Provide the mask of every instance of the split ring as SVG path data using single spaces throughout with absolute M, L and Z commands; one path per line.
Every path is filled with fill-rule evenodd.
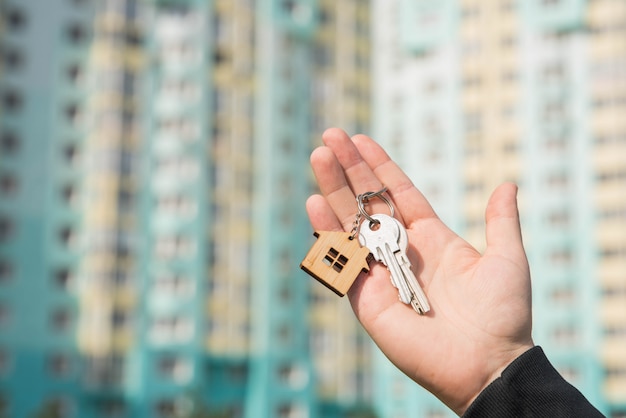
M 369 215 L 365 209 L 365 204 L 369 203 L 369 200 L 375 197 L 379 198 L 386 203 L 389 208 L 390 212 L 390 216 L 393 217 L 395 212 L 391 201 L 383 194 L 387 191 L 387 187 L 383 187 L 382 189 L 376 192 L 367 192 L 360 194 L 356 197 L 359 213 L 364 217 L 372 224 L 378 225 L 381 222 L 373 218 Z

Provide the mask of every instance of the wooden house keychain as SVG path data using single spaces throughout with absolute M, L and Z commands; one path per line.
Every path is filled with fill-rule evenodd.
M 374 259 L 368 248 L 361 245 L 357 237 L 362 217 L 361 209 L 357 213 L 352 232 L 334 231 L 315 231 L 314 235 L 317 239 L 300 265 L 301 269 L 333 291 L 340 296 L 344 296 L 361 272 L 370 272 L 369 263 Z M 379 196 L 391 206 L 387 199 L 381 195 L 388 189 L 385 188 L 377 192 L 367 192 L 356 197 L 360 207 L 370 199 Z
M 418 314 L 423 315 L 430 311 L 428 299 L 411 269 L 411 264 L 406 252 L 409 244 L 407 232 L 403 224 L 395 218 L 393 205 L 383 194 L 386 188 L 376 192 L 368 192 L 357 196 L 358 211 L 351 234 L 344 232 L 316 231 L 315 235 L 318 239 L 301 264 L 302 269 L 341 296 L 345 294 L 362 271 L 369 272 L 369 262 L 373 259 L 385 265 L 389 271 L 391 282 L 398 291 L 399 300 L 403 303 L 411 306 Z M 378 197 L 388 205 L 391 215 L 378 214 L 369 215 L 363 206 L 373 197 Z M 361 218 L 367 219 L 367 227 L 361 228 Z

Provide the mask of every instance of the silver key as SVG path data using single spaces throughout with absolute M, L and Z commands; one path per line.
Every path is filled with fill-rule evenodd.
M 409 244 L 407 231 L 397 218 L 392 218 L 398 225 L 400 235 L 398 240 L 398 244 L 401 250 L 395 253 L 396 259 L 401 268 L 405 278 L 414 296 L 410 303 L 418 313 L 423 314 L 431 310 L 426 296 L 412 271 L 410 261 L 406 253 Z
M 423 314 L 429 311 L 430 307 L 424 293 L 411 270 L 406 251 L 408 247 L 408 236 L 404 227 L 393 217 L 382 214 L 377 214 L 370 216 L 381 223 L 377 225 L 366 224 L 361 227 L 359 233 L 359 242 L 368 248 L 376 260 L 381 262 L 390 270 L 392 284 L 399 290 L 399 299 L 406 304 L 410 304 L 418 313 Z

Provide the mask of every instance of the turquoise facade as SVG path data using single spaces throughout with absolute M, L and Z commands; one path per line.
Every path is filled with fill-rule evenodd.
M 33 416 L 37 411 L 75 405 L 71 400 L 80 390 L 79 374 L 82 366 L 74 338 L 77 320 L 76 282 L 75 275 L 80 255 L 73 243 L 74 233 L 80 224 L 81 215 L 71 198 L 80 186 L 81 169 L 73 161 L 73 155 L 81 146 L 83 131 L 72 122 L 76 112 L 85 102 L 86 91 L 76 84 L 74 69 L 85 63 L 92 10 L 88 5 L 66 8 L 61 0 L 43 3 L 22 2 L 15 8 L 8 2 L 4 2 L 4 27 L 0 32 L 4 61 L 0 79 L 2 102 L 0 110 L 1 147 L 0 152 L 0 221 L 2 230 L 0 243 L 0 416 L 9 417 Z
M 314 383 L 310 356 L 306 314 L 309 282 L 299 279 L 298 265 L 292 261 L 306 253 L 308 241 L 301 239 L 308 234 L 307 222 L 302 205 L 309 193 L 306 187 L 308 176 L 308 142 L 305 138 L 308 130 L 310 63 L 310 36 L 314 28 L 316 11 L 314 1 L 281 2 L 272 0 L 256 4 L 257 68 L 257 92 L 255 129 L 254 236 L 252 291 L 252 325 L 251 366 L 245 417 L 300 416 L 314 416 Z

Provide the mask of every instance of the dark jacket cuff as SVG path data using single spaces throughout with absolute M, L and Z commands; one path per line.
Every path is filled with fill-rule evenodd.
M 585 397 L 562 377 L 551 364 L 540 347 L 536 346 L 523 354 L 515 360 L 503 371 L 502 375 L 483 390 L 463 415 L 464 418 L 505 417 L 548 417 L 552 418 L 567 417 L 604 417 L 601 413 L 589 403 Z

